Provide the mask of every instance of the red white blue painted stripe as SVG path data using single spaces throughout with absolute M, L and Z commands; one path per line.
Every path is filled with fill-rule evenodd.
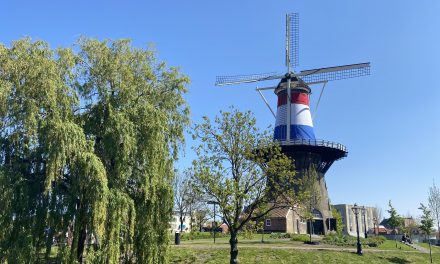
M 291 107 L 291 116 L 290 139 L 306 139 L 315 140 L 315 137 L 313 129 L 313 124 L 309 104 L 309 95 L 306 93 L 296 92 L 292 92 L 291 96 L 291 100 L 290 104 L 287 103 L 287 95 L 286 91 L 278 93 L 278 102 L 274 138 L 276 140 L 286 140 L 287 122 L 287 111 L 289 106 Z

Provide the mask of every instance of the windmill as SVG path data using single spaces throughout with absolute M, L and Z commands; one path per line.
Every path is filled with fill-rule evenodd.
M 318 106 L 325 86 L 328 82 L 338 80 L 363 76 L 370 74 L 370 62 L 364 63 L 297 71 L 295 70 L 299 64 L 299 17 L 297 13 L 286 14 L 286 44 L 285 63 L 287 71 L 284 75 L 273 72 L 258 74 L 226 76 L 217 76 L 215 85 L 220 86 L 274 80 L 280 80 L 277 86 L 256 89 L 276 119 L 274 135 L 274 140 L 279 142 L 285 154 L 294 159 L 297 172 L 300 176 L 304 176 L 313 167 L 317 173 L 317 180 L 316 184 L 320 193 L 320 201 L 314 207 L 313 213 L 315 220 L 313 226 L 307 227 L 309 233 L 325 233 L 334 226 L 332 218 L 324 175 L 333 163 L 335 161 L 347 156 L 347 151 L 345 145 L 325 140 L 319 140 L 315 138 L 309 100 L 311 92 L 310 85 L 319 84 L 323 85 L 315 110 Z M 273 90 L 278 98 L 276 115 L 261 92 L 263 90 Z

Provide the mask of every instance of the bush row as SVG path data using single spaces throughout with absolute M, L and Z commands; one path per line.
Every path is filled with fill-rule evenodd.
M 329 234 L 322 239 L 322 243 L 340 246 L 356 246 L 357 242 L 357 238 L 351 236 L 340 234 Z M 305 234 L 276 233 L 271 233 L 269 236 L 270 239 L 289 239 L 292 241 L 299 241 L 304 242 L 309 241 L 309 235 Z M 192 232 L 188 233 L 182 233 L 180 239 L 183 240 L 212 239 L 213 237 L 213 233 L 209 232 Z M 361 244 L 371 247 L 377 247 L 381 245 L 387 239 L 382 236 L 371 236 L 366 239 L 361 238 Z M 243 239 L 252 239 L 255 234 L 248 234 L 248 232 L 242 232 L 239 236 Z M 224 237 L 228 237 L 230 234 L 224 234 L 219 232 L 215 234 L 217 238 Z
M 268 236 L 272 239 L 282 239 L 291 238 L 291 234 L 287 233 L 272 233 Z
M 300 241 L 302 242 L 309 241 L 309 235 L 305 234 L 299 234 L 281 233 L 271 233 L 269 237 L 272 239 L 289 239 L 292 241 Z
M 322 243 L 341 246 L 356 246 L 357 242 L 357 238 L 355 237 L 350 236 L 341 234 L 329 234 L 323 238 Z M 361 238 L 361 243 L 370 247 L 377 247 L 383 243 L 386 239 L 385 237 L 381 236 L 371 236 L 367 238 Z
M 211 232 L 191 232 L 187 233 L 181 233 L 180 239 L 183 240 L 190 240 L 205 239 L 209 239 L 213 238 L 213 233 Z M 216 238 L 218 238 L 228 236 L 228 234 L 224 234 L 219 232 L 216 233 Z
M 293 234 L 290 239 L 292 241 L 299 241 L 303 242 L 310 241 L 310 236 L 306 234 Z
M 289 239 L 293 241 L 306 241 L 310 240 L 308 235 L 303 235 L 284 233 L 271 233 L 269 236 L 270 239 Z M 190 240 L 205 239 L 209 239 L 213 238 L 213 233 L 211 232 L 191 232 L 187 233 L 181 233 L 180 238 L 182 240 Z M 245 230 L 245 231 L 239 233 L 239 237 L 242 239 L 251 239 L 255 238 L 256 233 Z M 230 235 L 228 234 L 224 234 L 219 232 L 215 234 L 217 238 L 223 237 L 227 237 Z M 173 236 L 172 240 L 173 238 L 174 240 L 174 234 Z

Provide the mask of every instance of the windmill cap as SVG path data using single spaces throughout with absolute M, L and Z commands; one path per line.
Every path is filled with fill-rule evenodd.
M 289 78 L 291 79 L 290 86 L 291 90 L 299 92 L 303 92 L 309 94 L 311 93 L 311 88 L 301 79 L 295 76 L 293 76 Z M 281 79 L 281 80 L 274 91 L 274 93 L 278 95 L 281 92 L 286 91 L 287 87 L 287 82 L 289 77 L 285 77 Z

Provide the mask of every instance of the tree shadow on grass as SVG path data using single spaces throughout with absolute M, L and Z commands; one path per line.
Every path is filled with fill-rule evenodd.
M 405 264 L 410 263 L 411 263 L 411 262 L 405 259 L 397 257 L 391 257 L 387 258 L 384 258 L 391 263 Z
M 379 257 L 380 259 L 385 260 L 390 263 L 405 264 L 411 263 L 411 262 L 403 258 L 395 257 Z M 355 252 L 350 252 L 353 254 L 358 254 Z

